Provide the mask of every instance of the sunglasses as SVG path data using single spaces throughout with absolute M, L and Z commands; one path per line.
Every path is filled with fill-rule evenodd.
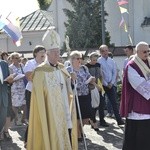
M 150 52 L 150 50 L 146 50 L 142 52 L 145 54 Z

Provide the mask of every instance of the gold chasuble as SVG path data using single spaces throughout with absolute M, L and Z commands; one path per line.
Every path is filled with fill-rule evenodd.
M 45 62 L 38 66 L 35 70 L 33 76 L 33 84 L 31 98 L 30 114 L 29 121 L 28 137 L 27 144 L 27 150 L 78 150 L 77 135 L 77 126 L 76 115 L 75 102 L 73 101 L 73 97 L 71 91 L 67 82 L 67 79 L 69 79 L 69 74 L 64 68 L 62 64 L 58 64 L 57 68 L 51 66 Z M 68 132 L 68 128 L 72 128 L 72 147 L 71 145 L 69 136 Z M 64 98 L 67 94 L 67 102 L 64 102 Z M 69 108 L 68 111 L 65 109 Z

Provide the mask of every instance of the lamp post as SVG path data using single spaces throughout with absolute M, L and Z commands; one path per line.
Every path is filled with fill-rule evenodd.
M 102 29 L 102 44 L 105 44 L 105 23 L 104 18 L 105 14 L 104 9 L 104 0 L 101 0 L 101 15 Z

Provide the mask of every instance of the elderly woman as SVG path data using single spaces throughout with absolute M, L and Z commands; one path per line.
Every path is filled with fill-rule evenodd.
M 79 105 L 81 113 L 81 114 L 83 125 L 87 123 L 88 122 L 90 117 L 91 117 L 91 99 L 90 92 L 88 87 L 88 83 L 94 83 L 95 81 L 95 77 L 92 77 L 90 73 L 89 72 L 87 67 L 83 65 L 81 65 L 82 59 L 82 54 L 78 51 L 72 51 L 70 55 L 70 61 L 71 65 L 67 67 L 68 72 L 71 74 L 72 80 L 73 81 L 75 80 L 76 87 L 78 99 L 79 101 Z M 78 128 L 78 141 L 82 141 L 83 137 L 81 129 L 81 125 L 80 123 L 78 109 L 77 110 Z
M 11 54 L 12 63 L 9 67 L 10 69 L 10 73 L 15 75 L 14 81 L 11 88 L 12 107 L 14 111 L 15 115 L 15 121 L 16 125 L 22 125 L 22 123 L 18 120 L 17 115 L 18 115 L 18 111 L 19 109 L 23 109 L 23 114 L 22 121 L 24 121 L 26 113 L 25 115 L 26 106 L 25 108 L 26 104 L 25 97 L 25 87 L 23 78 L 24 78 L 23 72 L 23 68 L 21 67 L 23 67 L 20 62 L 20 56 L 22 55 L 18 54 L 20 53 L 14 52 L 12 53 Z
M 99 90 L 100 98 L 100 103 L 99 107 L 95 108 L 92 108 L 92 116 L 90 121 L 92 128 L 96 131 L 98 131 L 98 127 L 96 121 L 96 113 L 97 109 L 99 111 L 100 125 L 104 127 L 108 127 L 108 125 L 104 119 L 104 109 L 105 105 L 104 90 L 102 86 L 101 85 L 101 89 L 98 85 L 97 87 L 98 83 L 98 79 L 100 83 L 102 79 L 102 77 L 100 69 L 100 65 L 97 61 L 97 60 L 99 56 L 100 55 L 96 52 L 92 52 L 89 57 L 90 59 L 90 61 L 86 64 L 84 64 L 88 67 L 90 74 L 96 78 L 96 86 Z

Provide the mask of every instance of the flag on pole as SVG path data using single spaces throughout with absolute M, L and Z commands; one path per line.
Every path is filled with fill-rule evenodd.
M 125 21 L 122 15 L 121 23 L 120 21 L 119 27 L 121 27 Z
M 120 6 L 126 4 L 127 4 L 129 3 L 125 0 L 120 0 L 122 1 L 118 1 L 118 5 Z
M 120 6 L 127 4 L 128 4 L 128 0 L 117 0 L 118 5 L 120 10 L 121 16 L 121 20 L 119 24 L 119 27 L 123 27 L 124 30 L 128 35 L 129 40 L 132 45 L 133 45 L 133 42 L 129 32 L 128 33 L 128 28 L 125 20 L 123 16 L 125 13 L 129 14 L 128 10 L 125 8 Z
M 124 31 L 127 32 L 128 32 L 127 26 L 125 22 L 124 27 Z
M 128 13 L 127 9 L 119 6 L 121 14 L 126 13 Z
M 131 37 L 130 34 L 128 34 L 129 40 L 132 45 L 133 45 L 133 42 Z
M 21 39 L 23 38 L 22 35 L 20 28 L 17 23 L 17 19 L 16 21 L 17 18 L 13 18 L 9 17 L 11 16 L 11 12 L 6 18 L 2 18 L 1 16 L 0 21 L 0 30 L 3 29 L 6 34 L 10 37 L 11 37 L 11 38 L 16 45 L 17 47 L 21 45 Z

